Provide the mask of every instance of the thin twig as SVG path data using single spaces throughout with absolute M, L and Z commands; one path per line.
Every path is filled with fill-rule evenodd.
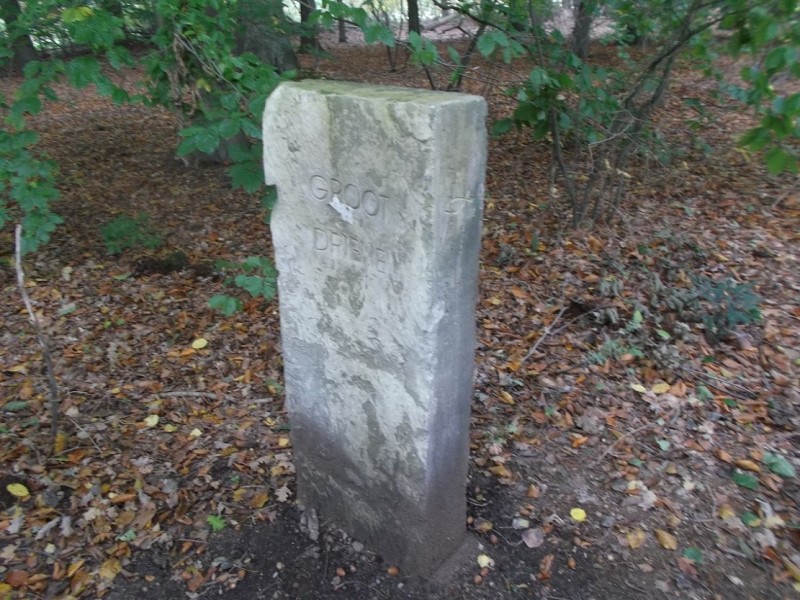
M 46 373 L 49 386 L 50 396 L 51 438 L 50 442 L 51 452 L 54 448 L 58 431 L 59 392 L 54 373 L 52 358 L 46 338 L 40 323 L 33 309 L 32 303 L 25 287 L 24 274 L 22 263 L 22 226 L 18 224 L 15 231 L 15 264 L 18 286 L 30 320 L 36 332 L 38 342 L 42 350 Z
M 637 586 L 626 579 L 625 582 L 628 587 L 645 595 L 646 596 L 650 595 L 649 594 L 646 590 L 642 588 Z
M 508 545 L 514 547 L 519 546 L 523 543 L 523 539 L 518 542 L 512 542 L 505 536 L 496 529 L 492 528 L 492 532 L 504 540 Z
M 769 205 L 770 209 L 774 208 L 789 197 L 789 192 L 787 191 L 786 193 L 779 197 L 773 202 Z
M 633 430 L 629 431 L 622 435 L 610 445 L 606 449 L 601 455 L 589 464 L 590 469 L 598 464 L 619 445 L 625 440 L 643 431 L 652 427 L 654 423 L 648 423 Z
M 759 396 L 746 387 L 738 383 L 726 380 L 712 374 L 687 367 L 679 367 L 678 370 L 695 377 L 704 379 L 709 386 L 721 389 L 729 395 L 745 401 L 751 401 Z M 737 393 L 730 389 L 732 386 L 739 389 L 743 392 Z
M 739 558 L 745 559 L 752 560 L 752 558 L 741 552 L 727 547 L 717 546 L 723 553 Z
M 220 396 L 216 394 L 207 392 L 193 391 L 176 391 L 172 392 L 159 392 L 155 395 L 170 397 L 198 397 L 210 399 L 215 400 L 220 398 Z
M 657 423 L 649 422 L 644 425 L 629 431 L 622 435 L 610 445 L 608 446 L 604 452 L 588 465 L 589 470 L 598 464 L 619 445 L 625 440 L 657 425 Z M 665 422 L 672 417 L 677 410 L 677 406 L 667 413 L 664 417 L 659 417 Z
M 102 450 L 99 445 L 94 439 L 88 431 L 79 424 L 76 420 L 71 417 L 68 417 L 73 424 L 81 431 L 85 434 L 100 455 L 102 455 Z M 67 453 L 65 451 L 60 454 Z
M 550 333 L 554 325 L 559 321 L 561 317 L 567 309 L 567 305 L 564 305 L 559 312 L 551 324 L 546 327 L 545 328 L 544 332 L 540 337 L 529 350 L 519 363 L 522 364 L 526 362 L 531 355 L 537 350 L 539 346 Z
M 243 399 L 238 399 L 230 395 L 221 395 L 209 392 L 193 391 L 175 391 L 171 392 L 157 392 L 153 395 L 168 397 L 197 397 L 215 400 L 220 400 L 220 399 L 232 402 L 238 401 Z M 262 403 L 274 401 L 275 397 L 257 397 L 255 398 L 246 398 L 247 401 L 253 403 Z
M 599 311 L 611 308 L 618 308 L 613 304 L 605 304 L 593 308 L 567 320 L 562 326 L 550 333 L 555 334 L 559 333 L 565 329 L 570 325 L 575 322 L 580 320 Z

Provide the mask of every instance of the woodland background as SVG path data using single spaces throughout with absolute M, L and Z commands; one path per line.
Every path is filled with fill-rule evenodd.
M 429 598 L 594 597 L 789 598 L 800 579 L 796 465 L 800 346 L 798 144 L 800 14 L 796 2 L 616 0 L 575 2 L 366 3 L 280 4 L 275 1 L 3 2 L 2 130 L 0 134 L 0 286 L 0 479 L 0 594 L 8 598 L 173 597 L 221 593 L 232 598 Z M 421 588 L 334 527 L 299 515 L 294 503 L 290 425 L 283 410 L 277 305 L 267 221 L 275 192 L 263 186 L 259 123 L 265 97 L 281 81 L 305 76 L 464 91 L 488 98 L 492 128 L 482 252 L 476 387 L 471 435 L 468 530 L 476 546 L 438 587 Z

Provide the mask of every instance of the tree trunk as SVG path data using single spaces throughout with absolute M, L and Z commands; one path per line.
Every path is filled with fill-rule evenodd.
M 594 14 L 595 6 L 594 0 L 574 0 L 574 12 L 575 18 L 573 30 L 571 38 L 572 46 L 572 50 L 582 61 L 587 58 L 589 49 L 591 28 Z
M 37 53 L 28 32 L 24 30 L 20 20 L 22 13 L 21 7 L 18 0 L 0 0 L 0 17 L 5 22 L 6 30 L 9 40 L 9 46 L 13 53 L 11 63 L 12 68 L 21 69 L 28 63 L 37 59 Z
M 421 27 L 419 15 L 419 9 L 418 0 L 407 0 L 408 20 L 408 28 L 409 32 L 416 32 L 417 34 L 421 34 Z
M 318 38 L 317 25 L 309 23 L 309 17 L 316 7 L 315 0 L 300 0 L 301 37 L 300 38 L 299 52 L 313 53 L 321 49 L 321 46 Z
M 102 0 L 99 5 L 114 16 L 119 18 L 123 18 L 123 9 L 122 4 L 120 0 Z
M 285 32 L 291 26 L 284 13 L 282 4 L 277 0 L 254 0 L 245 4 L 241 3 L 240 29 L 237 35 L 237 53 L 251 52 L 263 61 L 274 66 L 278 73 L 296 69 L 298 65 L 297 57 L 289 37 Z
M 346 23 L 344 19 L 338 19 L 338 43 L 347 43 Z

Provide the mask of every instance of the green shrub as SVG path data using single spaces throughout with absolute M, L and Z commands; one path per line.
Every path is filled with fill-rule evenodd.
M 705 334 L 708 341 L 714 343 L 726 338 L 740 325 L 748 325 L 761 320 L 761 313 L 759 309 L 760 297 L 754 292 L 751 284 L 741 284 L 728 277 L 720 281 L 715 281 L 705 276 L 697 276 L 693 278 L 693 295 L 702 302 L 703 308 L 700 318 L 705 327 Z
M 102 226 L 101 232 L 108 254 L 116 255 L 133 248 L 144 247 L 151 250 L 159 247 L 162 243 L 162 239 L 158 234 L 148 223 L 147 214 L 141 213 L 135 217 L 121 215 Z
M 269 259 L 265 257 L 255 256 L 250 256 L 239 262 L 233 261 L 218 261 L 215 266 L 220 270 L 230 274 L 225 280 L 226 285 L 234 286 L 248 293 L 254 298 L 262 297 L 266 302 L 275 297 L 277 272 Z M 209 299 L 209 305 L 224 315 L 229 316 L 241 310 L 243 305 L 239 298 L 225 294 L 218 294 Z

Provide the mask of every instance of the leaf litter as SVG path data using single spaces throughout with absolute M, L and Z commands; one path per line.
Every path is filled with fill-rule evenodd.
M 620 224 L 561 236 L 557 216 L 537 190 L 545 189 L 547 157 L 520 132 L 491 142 L 478 314 L 479 339 L 468 496 L 470 531 L 483 547 L 444 598 L 489 598 L 498 588 L 526 594 L 542 586 L 565 597 L 578 576 L 586 589 L 616 589 L 617 597 L 646 598 L 660 590 L 682 598 L 709 589 L 723 597 L 783 597 L 800 578 L 796 466 L 800 308 L 797 301 L 800 199 L 790 180 L 773 177 L 732 147 L 732 121 L 723 118 L 703 133 L 716 149 L 709 157 L 690 150 L 681 168 L 645 171 L 634 190 L 637 206 Z M 209 268 L 135 275 L 141 255 L 106 256 L 98 227 L 118 215 L 145 212 L 168 233 L 168 252 L 180 250 L 195 267 L 269 253 L 268 232 L 252 199 L 230 189 L 221 168 L 189 169 L 174 159 L 175 122 L 169 114 L 144 107 L 116 107 L 86 91 L 58 88 L 64 102 L 52 105 L 33 122 L 42 132 L 44 149 L 61 164 L 64 225 L 51 245 L 29 262 L 29 292 L 57 355 L 64 420 L 55 458 L 47 459 L 42 359 L 17 299 L 9 267 L 0 267 L 2 329 L 0 349 L 1 507 L 0 594 L 99 598 L 137 579 L 138 556 L 151 556 L 185 593 L 216 590 L 230 595 L 263 577 L 282 582 L 290 571 L 279 557 L 256 572 L 246 562 L 209 556 L 226 540 L 240 549 L 249 530 L 303 537 L 292 525 L 294 472 L 283 403 L 277 306 L 251 300 L 239 314 L 224 319 L 209 309 L 205 300 L 224 288 Z M 737 330 L 733 337 L 711 346 L 698 323 L 685 321 L 667 303 L 690 288 L 693 273 L 751 283 L 761 296 L 763 321 Z M 389 74 L 381 51 L 347 46 L 319 64 L 327 76 L 424 87 L 425 75 L 416 68 Z M 658 127 L 687 149 L 680 94 L 708 92 L 706 83 L 685 71 L 659 116 Z M 399 573 L 375 581 L 387 597 L 426 597 L 396 587 Z M 332 531 L 320 522 L 319 542 L 297 549 L 331 548 Z M 490 94 L 492 115 L 509 110 L 508 99 Z M 320 566 L 316 598 L 334 593 Z M 338 586 L 370 569 L 361 561 L 355 573 L 343 567 Z

